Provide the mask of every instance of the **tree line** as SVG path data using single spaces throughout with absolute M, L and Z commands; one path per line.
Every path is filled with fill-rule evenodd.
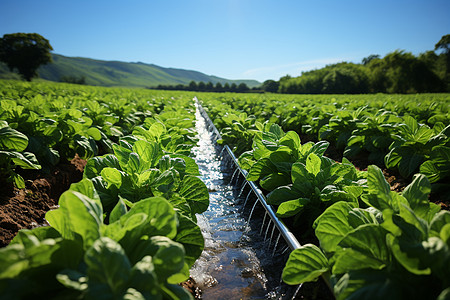
M 186 85 L 181 84 L 175 85 L 159 85 L 155 87 L 151 87 L 151 89 L 164 90 L 174 90 L 189 91 L 212 92 L 235 92 L 242 93 L 252 91 L 257 91 L 257 88 L 250 89 L 245 83 L 240 83 L 238 86 L 235 82 L 230 85 L 228 82 L 222 85 L 219 81 L 215 85 L 211 82 L 198 82 L 192 81 Z
M 262 89 L 267 92 L 272 92 L 296 94 L 333 94 L 346 93 L 350 94 L 369 93 L 414 93 L 437 92 L 450 92 L 450 35 L 445 35 L 435 46 L 434 51 L 428 51 L 417 56 L 402 50 L 397 50 L 388 54 L 382 58 L 378 55 L 371 55 L 363 59 L 361 63 L 355 63 L 345 62 L 329 65 L 323 68 L 302 73 L 299 77 L 284 76 L 277 81 L 268 80 L 263 83 Z

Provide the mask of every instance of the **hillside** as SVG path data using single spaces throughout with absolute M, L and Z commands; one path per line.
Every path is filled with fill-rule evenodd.
M 68 57 L 57 54 L 52 54 L 53 59 L 53 63 L 43 66 L 38 69 L 38 73 L 40 78 L 52 81 L 61 81 L 61 78 L 71 76 L 76 78 L 85 77 L 86 84 L 104 86 L 150 87 L 156 86 L 160 84 L 166 85 L 187 84 L 192 81 L 201 82 L 199 81 L 215 83 L 219 82 L 223 84 L 228 83 L 245 83 L 250 87 L 260 86 L 259 82 L 255 80 L 230 80 L 202 73 L 197 71 L 172 68 L 166 68 L 151 64 L 147 64 L 139 62 L 135 63 L 115 61 L 107 61 L 76 57 Z M 18 76 L 9 72 L 5 64 L 0 64 L 0 78 L 18 78 Z

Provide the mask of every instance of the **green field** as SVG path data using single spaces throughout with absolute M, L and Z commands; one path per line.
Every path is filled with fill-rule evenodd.
M 8 246 L 0 249 L 0 291 L 4 297 L 33 297 L 44 294 L 62 298 L 97 298 L 192 299 L 178 284 L 189 278 L 189 269 L 200 255 L 205 244 L 195 215 L 205 211 L 210 203 L 207 186 L 198 178 L 199 170 L 189 151 L 196 144 L 194 95 L 199 100 L 223 136 L 219 143 L 232 147 L 242 169 L 248 171 L 247 180 L 256 182 L 268 201 L 301 242 L 302 247 L 292 252 L 283 274 L 283 281 L 292 285 L 315 281 L 322 276 L 330 286 L 337 299 L 447 299 L 450 293 L 450 218 L 448 193 L 450 173 L 450 94 L 384 95 L 301 95 L 171 92 L 140 89 L 96 87 L 57 83 L 0 80 L 0 158 L 1 186 L 11 188 L 10 194 L 22 192 L 30 197 L 30 174 L 44 174 L 76 157 L 86 160 L 83 179 L 61 195 L 58 208 L 45 214 L 50 226 L 21 230 Z

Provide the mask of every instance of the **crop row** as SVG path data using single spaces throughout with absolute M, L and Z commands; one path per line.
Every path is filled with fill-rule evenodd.
M 283 272 L 283 280 L 289 284 L 298 284 L 317 280 L 321 275 L 330 284 L 337 299 L 447 299 L 450 295 L 450 213 L 428 200 L 432 187 L 430 174 L 415 174 L 410 183 L 400 194 L 391 190 L 380 168 L 371 164 L 366 171 L 360 171 L 345 157 L 339 163 L 324 155 L 330 143 L 325 141 L 301 143 L 300 135 L 292 130 L 285 132 L 279 124 L 287 124 L 290 120 L 267 117 L 274 111 L 284 114 L 279 108 L 269 111 L 260 111 L 272 105 L 270 101 L 253 102 L 254 98 L 240 99 L 212 99 L 207 96 L 201 100 L 208 109 L 217 127 L 221 129 L 222 142 L 231 146 L 238 156 L 240 167 L 248 171 L 247 179 L 258 183 L 266 193 L 267 202 L 276 208 L 276 212 L 299 238 L 304 246 L 292 252 Z M 432 129 L 426 125 L 417 123 L 412 116 L 396 116 L 396 126 L 389 127 L 380 122 L 381 128 L 396 131 L 389 133 L 390 138 L 413 125 L 415 132 L 409 132 L 418 144 L 422 135 L 440 142 L 433 147 L 449 147 L 448 127 L 437 121 Z M 365 114 L 359 119 L 355 118 L 355 124 L 370 124 L 370 118 L 377 118 L 377 113 L 373 115 Z M 249 116 L 235 107 L 239 107 L 243 110 L 260 110 L 259 116 Z M 435 156 L 423 156 L 422 161 L 434 163 Z M 328 122 L 322 123 L 322 127 L 329 127 L 332 122 L 331 116 Z M 351 114 L 351 111 L 341 110 L 335 114 Z M 435 136 L 422 133 L 427 131 L 438 132 Z M 381 112 L 380 115 L 394 116 L 394 113 Z M 322 110 L 318 101 L 314 110 Z M 305 113 L 299 104 L 299 115 Z M 350 138 L 358 133 L 353 129 Z M 429 112 L 438 117 L 439 112 Z M 399 160 L 405 159 L 399 152 Z M 302 128 L 313 129 L 305 124 Z M 363 109 L 356 110 L 360 115 Z M 450 161 L 443 158 L 447 165 Z M 420 147 L 413 143 L 413 148 Z
M 225 128 L 223 137 L 226 142 L 236 147 L 235 151 L 239 155 L 251 148 L 251 136 L 245 131 L 256 129 L 255 122 L 268 122 L 280 125 L 286 131 L 294 131 L 304 138 L 314 141 L 328 141 L 334 150 L 339 153 L 338 157 L 344 156 L 352 160 L 362 160 L 397 172 L 409 182 L 414 174 L 419 172 L 426 175 L 433 184 L 433 189 L 437 192 L 446 190 L 449 186 L 445 184 L 450 177 L 450 100 L 447 94 L 437 94 L 435 95 L 349 95 L 329 96 L 317 95 L 295 96 L 281 95 L 260 96 L 250 95 L 239 97 L 228 95 L 216 98 L 210 95 L 203 95 L 205 106 L 211 108 L 209 112 L 212 118 L 217 120 L 217 128 Z
M 195 215 L 206 210 L 209 204 L 209 194 L 206 186 L 198 177 L 198 167 L 193 159 L 188 156 L 195 142 L 193 103 L 191 99 L 183 99 L 147 91 L 76 87 L 68 85 L 2 82 L 0 115 L 3 126 L 1 136 L 2 171 L 8 171 L 8 178 L 21 188 L 23 181 L 15 171 L 29 166 L 49 168 L 60 160 L 73 158 L 75 154 L 88 159 L 81 181 L 72 185 L 59 199 L 59 208 L 47 212 L 45 217 L 50 226 L 21 230 L 8 246 L 0 250 L 0 291 L 4 299 L 30 298 L 45 295 L 60 299 L 192 299 L 191 295 L 178 284 L 188 279 L 190 269 L 203 250 L 204 240 Z

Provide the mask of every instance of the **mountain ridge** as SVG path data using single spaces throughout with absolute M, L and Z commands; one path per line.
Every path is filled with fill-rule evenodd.
M 62 81 L 68 77 L 76 79 L 84 78 L 86 84 L 90 85 L 107 86 L 142 87 L 147 88 L 159 85 L 175 85 L 180 84 L 187 85 L 192 81 L 201 82 L 199 81 L 226 84 L 237 84 L 244 83 L 251 88 L 262 84 L 255 80 L 233 80 L 205 74 L 199 71 L 182 69 L 161 67 L 157 65 L 140 62 L 126 62 L 114 60 L 109 61 L 82 57 L 71 57 L 52 53 L 53 62 L 49 64 L 41 66 L 37 71 L 40 78 L 52 81 Z M 0 64 L 0 78 L 19 78 L 16 74 L 10 72 L 5 64 Z

